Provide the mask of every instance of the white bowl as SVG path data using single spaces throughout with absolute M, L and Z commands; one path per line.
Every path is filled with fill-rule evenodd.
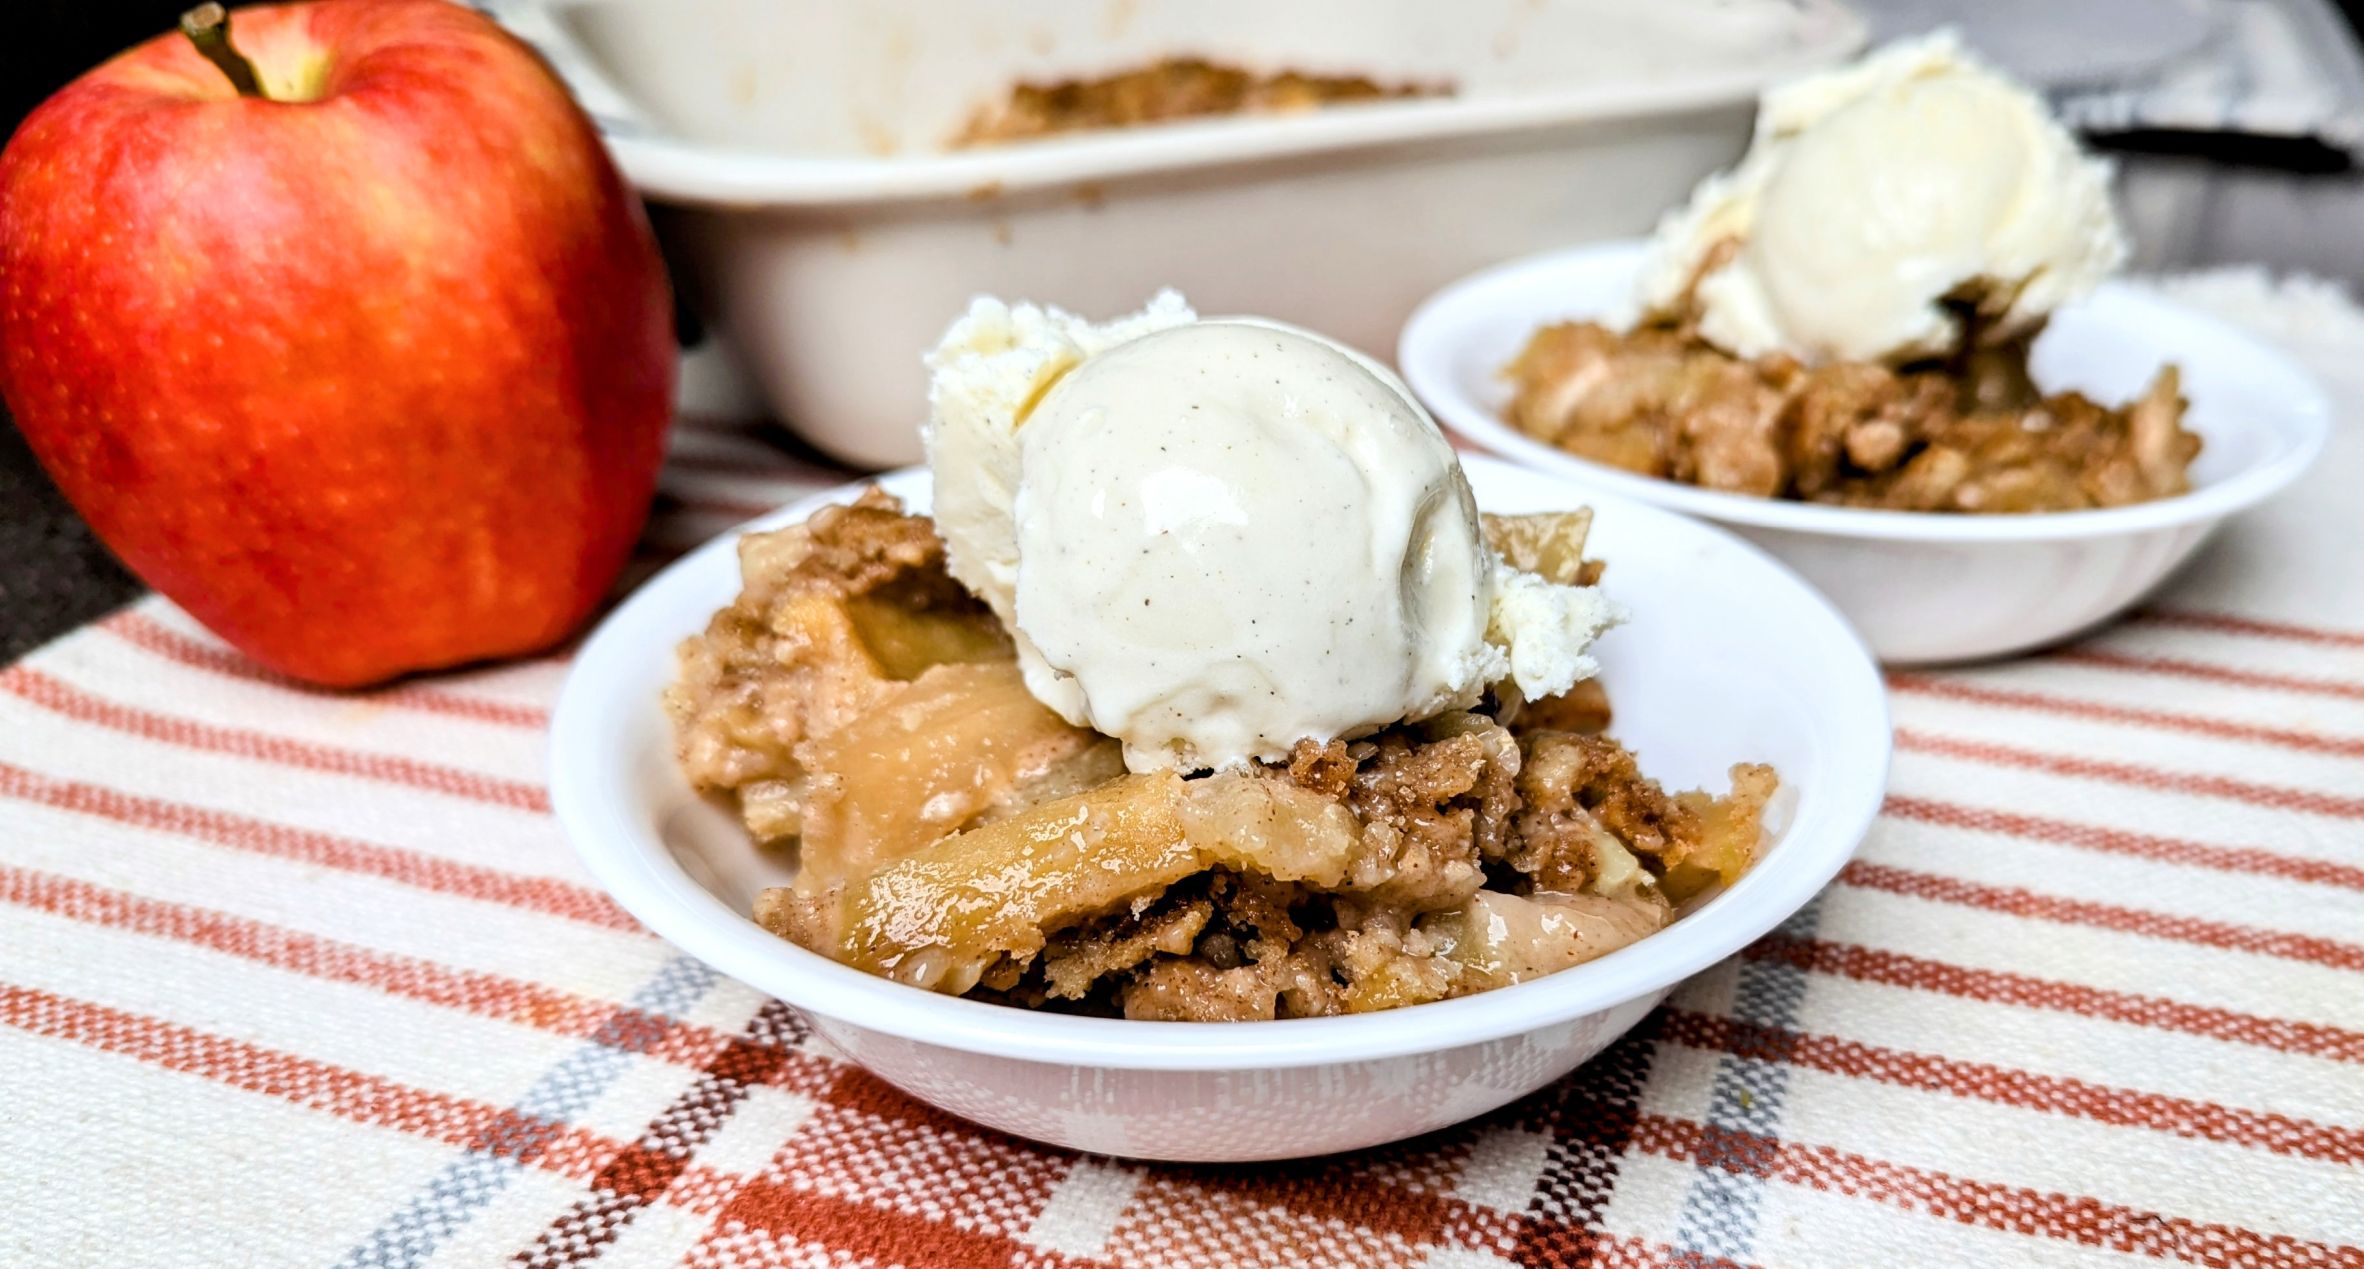
M 1051 303 L 1097 318 L 1138 309 L 1159 286 L 1176 286 L 1207 311 L 1267 313 L 1384 355 L 1414 304 L 1437 286 L 1482 264 L 1569 240 L 1631 234 L 1746 145 L 1754 97 L 1770 82 L 1837 62 L 1861 44 L 1863 24 L 1837 0 L 1315 0 L 1194 0 L 1163 5 L 1111 0 L 495 0 L 496 12 L 545 51 L 598 121 L 621 167 L 647 196 L 673 208 L 660 223 L 694 274 L 693 294 L 788 425 L 830 455 L 867 467 L 915 462 L 923 393 L 914 358 L 979 291 Z M 1182 51 L 1258 67 L 1363 73 L 1388 81 L 1454 81 L 1456 96 L 1096 132 L 1034 143 L 950 152 L 939 147 L 978 103 L 1004 95 L 1013 82 L 1105 73 Z
M 1050 1015 L 929 993 L 850 969 L 769 934 L 746 917 L 758 889 L 787 882 L 794 872 L 754 850 L 732 816 L 692 792 L 677 769 L 659 693 L 674 674 L 674 648 L 740 589 L 733 532 L 661 572 L 605 621 L 576 657 L 553 718 L 551 794 L 559 822 L 601 885 L 649 928 L 720 971 L 799 1008 L 842 1053 L 913 1096 L 991 1127 L 1081 1150 L 1165 1160 L 1247 1160 L 1324 1154 L 1412 1136 L 1479 1114 L 1551 1082 L 1622 1034 L 1679 982 L 1773 928 L 1817 892 L 1851 854 L 1881 803 L 1891 745 L 1883 689 L 1870 659 L 1835 611 L 1784 568 L 1724 533 L 1621 498 L 1595 498 L 1594 554 L 1609 562 L 1608 586 L 1634 613 L 1599 648 L 1622 739 L 1670 786 L 1721 786 L 1732 762 L 1771 761 L 1782 778 L 1767 856 L 1734 887 L 1662 932 L 1599 960 L 1528 984 L 1457 1000 L 1356 1017 L 1241 1023 L 1140 1022 Z M 1480 458 L 1468 467 L 1481 506 L 1511 512 L 1562 509 L 1587 501 L 1560 481 Z M 776 528 L 859 491 L 851 486 L 758 519 L 748 529 Z M 924 472 L 898 472 L 878 482 L 923 510 L 931 487 Z
M 2047 389 L 2077 389 L 2107 403 L 2131 399 L 2169 361 L 2181 366 L 2190 428 L 2204 439 L 2188 495 L 2097 511 L 1987 516 L 1854 509 L 1736 495 L 1648 477 L 1578 457 L 1515 430 L 1500 415 L 1512 392 L 1500 373 L 1540 325 L 1571 319 L 1629 321 L 1641 243 L 1625 242 L 1561 251 L 1504 264 L 1446 287 L 1420 306 L 1402 334 L 1397 359 L 1406 380 L 1446 427 L 1487 449 L 1590 490 L 1619 494 L 1724 525 L 1780 557 L 1831 598 L 1883 661 L 1898 665 L 1993 657 L 2057 641 L 2108 619 L 2156 588 L 2225 519 L 2288 486 L 2316 458 L 2328 434 L 2329 404 L 2318 384 L 2290 358 L 2242 333 L 2133 283 L 2113 282 L 2055 315 L 2033 351 L 2033 376 Z

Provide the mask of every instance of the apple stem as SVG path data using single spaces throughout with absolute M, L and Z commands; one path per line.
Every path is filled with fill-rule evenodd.
M 210 1 L 183 12 L 180 20 L 181 30 L 202 54 L 220 70 L 242 97 L 267 99 L 252 63 L 230 44 L 230 16 L 222 4 Z

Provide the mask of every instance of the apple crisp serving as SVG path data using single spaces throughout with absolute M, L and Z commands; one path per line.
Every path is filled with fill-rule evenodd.
M 1232 114 L 1297 112 L 1338 104 L 1449 95 L 1450 87 L 1409 84 L 1385 85 L 1363 76 L 1310 74 L 1292 70 L 1263 74 L 1194 57 L 1172 57 L 1141 67 L 1093 78 L 1015 84 L 1006 99 L 978 109 L 949 145 L 957 149 L 1039 139 L 1072 132 L 1118 128 Z
M 698 789 L 728 796 L 759 845 L 798 852 L 795 884 L 762 893 L 753 916 L 767 929 L 826 957 L 915 986 L 1020 1006 L 1142 1019 L 1223 1020 L 1333 1015 L 1443 1000 L 1544 975 L 1634 943 L 1734 881 L 1756 860 L 1776 776 L 1768 766 L 1734 766 L 1728 794 L 1667 793 L 1607 736 L 1608 702 L 1591 680 L 1560 697 L 1522 703 L 1506 681 L 1480 705 L 1351 740 L 1301 741 L 1287 761 L 1204 772 L 1127 772 L 1116 740 L 1069 724 L 1028 695 L 1001 623 L 948 573 L 936 527 L 875 488 L 800 525 L 740 539 L 744 591 L 680 649 L 680 677 L 667 693 L 682 767 Z M 1599 573 L 1582 555 L 1588 515 L 1487 517 L 1488 541 L 1513 564 L 1568 583 Z
M 1897 367 L 1853 360 L 1811 366 L 1783 352 L 1742 359 L 1700 338 L 1694 309 L 1650 316 L 1629 332 L 1585 321 L 1540 328 L 1505 373 L 1516 385 L 1506 420 L 1526 434 L 1585 458 L 1639 473 L 1737 494 L 1906 511 L 1993 513 L 2061 511 L 2122 506 L 2186 492 L 2201 439 L 2184 427 L 2178 370 L 2164 367 L 2139 398 L 2121 408 L 2102 405 L 2077 392 L 2043 393 L 2028 375 L 2032 334 L 1982 348 L 1970 337 L 1953 357 Z

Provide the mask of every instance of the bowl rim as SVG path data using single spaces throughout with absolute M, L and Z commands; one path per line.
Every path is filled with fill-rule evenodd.
M 1790 44 L 1737 67 L 1604 87 L 1581 84 L 1519 94 L 1370 103 L 1299 114 L 1184 121 L 1148 128 L 1088 132 L 1008 146 L 882 156 L 813 157 L 702 142 L 663 131 L 644 118 L 608 111 L 593 113 L 603 138 L 633 183 L 651 196 L 698 206 L 814 206 L 1001 194 L 1034 188 L 1422 141 L 1437 141 L 1558 126 L 1607 125 L 1654 115 L 1675 115 L 1744 104 L 1784 77 L 1835 64 L 1859 51 L 1868 40 L 1868 23 L 1842 0 L 1795 0 Z M 511 0 L 517 14 L 541 16 L 522 30 L 580 96 L 631 101 L 557 18 L 563 12 L 598 0 Z
M 1893 745 L 1885 688 L 1867 648 L 1828 601 L 1769 554 L 1719 529 L 1613 495 L 1592 501 L 1649 523 L 1654 533 L 1708 534 L 1792 586 L 1833 660 L 1830 709 L 1877 749 L 1828 780 L 1818 822 L 1792 821 L 1795 848 L 1780 870 L 1762 869 L 1680 922 L 1606 957 L 1522 984 L 1446 1001 L 1343 1017 L 1221 1023 L 1153 1022 L 1047 1014 L 924 991 L 854 969 L 776 937 L 693 881 L 655 832 L 633 825 L 618 746 L 605 743 L 631 709 L 656 706 L 631 700 L 658 630 L 680 630 L 675 588 L 716 553 L 733 553 L 740 533 L 799 521 L 825 503 L 845 500 L 872 483 L 909 492 L 926 474 L 914 467 L 812 495 L 717 536 L 654 576 L 604 620 L 573 659 L 551 721 L 550 788 L 553 812 L 576 853 L 611 897 L 656 934 L 709 965 L 799 1009 L 874 1032 L 959 1051 L 1049 1064 L 1174 1071 L 1266 1069 L 1369 1060 L 1452 1049 L 1540 1030 L 1661 992 L 1741 949 L 1803 908 L 1853 855 L 1883 803 Z M 1563 481 L 1495 460 L 1470 457 L 1472 484 L 1541 484 L 1576 495 Z
M 1399 336 L 1396 362 L 1422 402 L 1448 430 L 1488 451 L 1591 489 L 1605 490 L 1713 522 L 1826 537 L 1959 544 L 2060 542 L 2144 533 L 2221 519 L 2249 508 L 2292 484 L 2317 460 L 2328 441 L 2331 409 L 2328 395 L 2313 375 L 2277 347 L 2137 282 L 2117 279 L 2103 283 L 2097 294 L 2132 301 L 2204 330 L 2213 346 L 2237 348 L 2243 357 L 2270 367 L 2293 403 L 2276 418 L 2244 418 L 2239 425 L 2273 431 L 2279 442 L 2269 454 L 2226 477 L 2178 495 L 2117 508 L 1986 516 L 1844 507 L 1757 497 L 1690 486 L 1589 460 L 1519 432 L 1463 389 L 1453 369 L 1481 315 L 1499 308 L 1503 292 L 1525 289 L 1557 272 L 1638 264 L 1647 240 L 1622 239 L 1539 253 L 1482 269 L 1445 285 L 1418 304 Z

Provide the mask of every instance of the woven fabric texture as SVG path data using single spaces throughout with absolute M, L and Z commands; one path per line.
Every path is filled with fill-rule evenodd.
M 2283 339 L 2327 378 L 2345 415 L 2323 464 L 2294 492 L 2232 527 L 2148 609 L 2081 643 L 2001 666 L 1891 677 L 1899 748 L 1887 810 L 1840 880 L 1777 932 L 1688 984 L 1635 1032 L 1559 1085 L 1477 1123 L 1372 1153 L 1308 1164 L 1180 1169 L 1079 1157 L 975 1129 L 915 1103 L 816 1047 L 794 1012 L 714 973 L 638 928 L 579 869 L 547 811 L 543 730 L 563 657 L 354 695 L 309 693 L 250 667 L 162 600 L 141 601 L 0 673 L 0 1262 L 27 1265 L 459 1265 L 1380 1266 L 2192 1264 L 2364 1265 L 2364 500 L 2364 319 L 2322 290 L 2218 276 L 2182 283 L 2182 294 Z M 685 421 L 649 540 L 649 562 L 838 477 L 783 458 L 761 429 Z

